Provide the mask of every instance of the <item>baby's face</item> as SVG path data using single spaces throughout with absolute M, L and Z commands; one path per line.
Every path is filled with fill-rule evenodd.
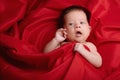
M 69 41 L 84 42 L 85 42 L 89 35 L 91 30 L 90 29 L 89 23 L 88 23 L 86 15 L 83 11 L 79 10 L 74 10 L 70 12 L 64 16 L 64 22 L 65 20 L 64 28 L 68 29 L 67 30 L 67 40 Z

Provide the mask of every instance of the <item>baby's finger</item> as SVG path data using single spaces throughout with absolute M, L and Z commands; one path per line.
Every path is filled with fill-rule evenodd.
M 67 32 L 65 31 L 63 32 L 65 39 L 67 36 Z
M 77 42 L 74 47 L 74 51 L 75 49 L 76 51 L 79 46 L 79 44 Z

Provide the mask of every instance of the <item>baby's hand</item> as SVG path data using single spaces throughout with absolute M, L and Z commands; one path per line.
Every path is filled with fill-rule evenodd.
M 66 29 L 61 28 L 57 30 L 55 35 L 55 39 L 59 42 L 61 42 L 65 40 L 67 36 Z
M 76 43 L 74 49 L 74 51 L 80 52 L 80 53 L 84 51 L 84 49 L 85 49 L 83 44 L 81 43 Z

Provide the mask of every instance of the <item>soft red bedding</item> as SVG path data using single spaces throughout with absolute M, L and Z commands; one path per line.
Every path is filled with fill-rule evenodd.
M 11 0 L 0 0 L 0 80 L 120 80 L 120 1 L 118 0 Z M 58 17 L 60 14 L 61 10 L 70 5 L 81 5 L 87 8 L 91 11 L 92 15 L 91 21 L 90 23 L 92 27 L 92 31 L 91 35 L 88 40 L 93 42 L 97 47 L 99 52 L 103 59 L 103 63 L 102 67 L 98 68 L 98 69 L 94 67 L 89 63 L 79 54 L 73 51 L 74 44 L 73 42 L 62 46 L 62 47 L 55 50 L 47 54 L 44 54 L 43 51 L 44 47 L 48 41 L 50 41 L 54 35 L 57 25 L 56 25 Z

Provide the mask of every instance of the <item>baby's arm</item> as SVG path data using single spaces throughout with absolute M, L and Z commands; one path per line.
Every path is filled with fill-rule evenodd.
M 45 47 L 44 52 L 46 53 L 51 51 L 55 49 L 60 46 L 60 43 L 64 41 L 66 38 L 67 32 L 66 34 L 66 29 L 61 28 L 57 30 L 55 36 Z
M 90 43 L 88 43 L 84 44 L 84 45 L 81 43 L 76 43 L 74 50 L 80 53 L 84 58 L 88 60 L 88 62 L 89 62 L 95 66 L 96 67 L 100 67 L 102 64 L 102 59 L 99 53 L 98 53 L 96 48 L 94 44 Z M 85 45 L 91 50 L 89 52 L 84 46 Z

